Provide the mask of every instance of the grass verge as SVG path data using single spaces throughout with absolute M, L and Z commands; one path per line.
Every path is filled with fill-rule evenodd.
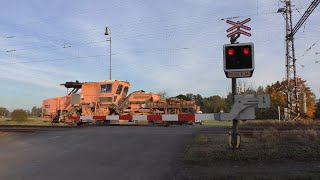
M 259 120 L 255 121 L 249 121 L 241 122 L 240 125 L 240 130 L 267 130 L 271 128 L 271 129 L 284 130 L 311 129 L 316 129 L 319 127 L 320 123 L 319 121 L 313 120 L 309 120 L 289 121 L 280 121 L 280 122 L 277 120 Z
M 320 134 L 318 130 L 319 122 L 307 120 L 305 121 L 281 122 L 275 121 L 255 121 L 245 122 L 240 124 L 240 131 L 247 132 L 241 136 L 241 148 L 238 150 L 231 150 L 228 144 L 229 134 L 211 134 L 213 133 L 200 134 L 194 137 L 191 144 L 187 147 L 183 157 L 184 161 L 207 163 L 226 160 L 237 161 L 264 160 L 320 160 L 320 139 L 319 141 Z
M 203 164 L 207 164 L 214 163 L 218 161 L 249 161 L 272 160 L 320 160 L 320 142 L 316 133 L 316 131 L 309 131 L 300 132 L 295 131 L 289 132 L 283 134 L 279 134 L 270 132 L 255 134 L 251 135 L 251 137 L 242 136 L 241 146 L 239 150 L 230 150 L 228 143 L 228 135 L 214 134 L 202 134 L 195 136 L 191 144 L 187 147 L 183 156 L 183 160 L 189 162 Z
M 204 120 L 203 123 L 204 125 L 213 126 L 230 126 L 232 125 L 232 121 L 224 121 L 210 120 Z
M 187 146 L 182 157 L 185 167 L 179 174 L 178 179 L 265 179 L 320 179 L 320 143 L 319 136 L 317 131 L 308 129 L 300 131 L 294 130 L 284 133 L 280 133 L 275 128 L 271 130 L 266 130 L 262 133 L 253 133 L 249 135 L 242 135 L 241 147 L 237 150 L 230 149 L 228 142 L 228 134 L 219 134 L 205 133 L 196 135 L 192 140 L 191 144 Z
M 0 121 L 0 125 L 40 125 L 47 126 L 52 124 L 49 122 L 43 122 L 41 118 L 37 117 L 28 117 L 28 120 L 20 121 L 14 121 L 9 118 L 1 118 Z

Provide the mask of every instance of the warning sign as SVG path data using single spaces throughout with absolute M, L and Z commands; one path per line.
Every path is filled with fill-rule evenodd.
M 254 71 L 233 71 L 229 72 L 225 72 L 227 77 L 230 78 L 242 78 L 251 77 L 253 72 Z

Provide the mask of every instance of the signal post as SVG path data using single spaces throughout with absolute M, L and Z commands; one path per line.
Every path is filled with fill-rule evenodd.
M 227 37 L 230 38 L 230 44 L 226 44 L 223 46 L 224 64 L 224 71 L 227 78 L 232 78 L 232 90 L 233 104 L 235 104 L 235 96 L 237 93 L 237 78 L 242 78 L 251 77 L 253 73 L 254 69 L 254 47 L 253 43 L 237 43 L 237 39 L 241 36 L 239 35 L 242 34 L 250 37 L 252 35 L 244 30 L 250 31 L 252 29 L 244 24 L 252 20 L 248 18 L 243 21 L 239 21 L 235 22 L 228 20 L 225 22 L 234 26 L 227 29 L 228 34 Z M 239 120 L 236 118 L 233 119 L 232 133 L 229 133 L 229 143 L 232 149 L 237 149 L 240 147 L 241 137 L 239 133 L 238 134 Z

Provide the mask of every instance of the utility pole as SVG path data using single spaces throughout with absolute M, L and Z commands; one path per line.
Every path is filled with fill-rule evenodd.
M 282 12 L 285 19 L 286 27 L 286 35 L 285 39 L 286 43 L 286 80 L 287 90 L 286 94 L 287 104 L 287 108 L 285 112 L 288 112 L 285 116 L 287 120 L 294 120 L 300 118 L 300 109 L 299 107 L 300 103 L 298 95 L 299 91 L 300 92 L 298 88 L 299 86 L 297 81 L 296 64 L 294 44 L 294 36 L 310 15 L 320 2 L 320 0 L 314 0 L 300 19 L 297 24 L 293 28 L 292 21 L 292 8 L 291 0 L 284 0 L 285 6 L 284 8 L 278 8 L 278 12 Z
M 106 27 L 105 31 L 105 35 L 110 37 L 105 41 L 109 41 L 109 79 L 112 80 L 111 71 L 112 73 L 112 66 L 111 55 L 112 57 L 111 48 L 111 44 L 112 46 L 111 39 L 111 29 L 108 27 Z
M 294 37 L 289 35 L 293 32 L 292 17 L 291 0 L 286 0 L 285 3 L 285 8 L 284 15 L 286 23 L 286 40 L 285 38 L 286 44 L 286 80 L 287 90 L 286 94 L 287 100 L 287 120 L 296 119 L 300 116 L 299 113 L 299 105 L 298 92 L 297 88 L 298 86 L 297 82 L 296 69 L 296 63 L 294 47 Z

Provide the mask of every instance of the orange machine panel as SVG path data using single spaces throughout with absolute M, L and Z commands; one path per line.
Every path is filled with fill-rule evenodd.
M 126 95 L 130 86 L 129 82 L 121 81 L 113 81 L 108 81 L 98 82 L 86 83 L 82 84 L 82 92 L 80 93 L 81 99 L 81 103 L 87 103 L 100 102 L 108 104 L 118 104 L 119 101 L 124 97 L 126 97 Z

